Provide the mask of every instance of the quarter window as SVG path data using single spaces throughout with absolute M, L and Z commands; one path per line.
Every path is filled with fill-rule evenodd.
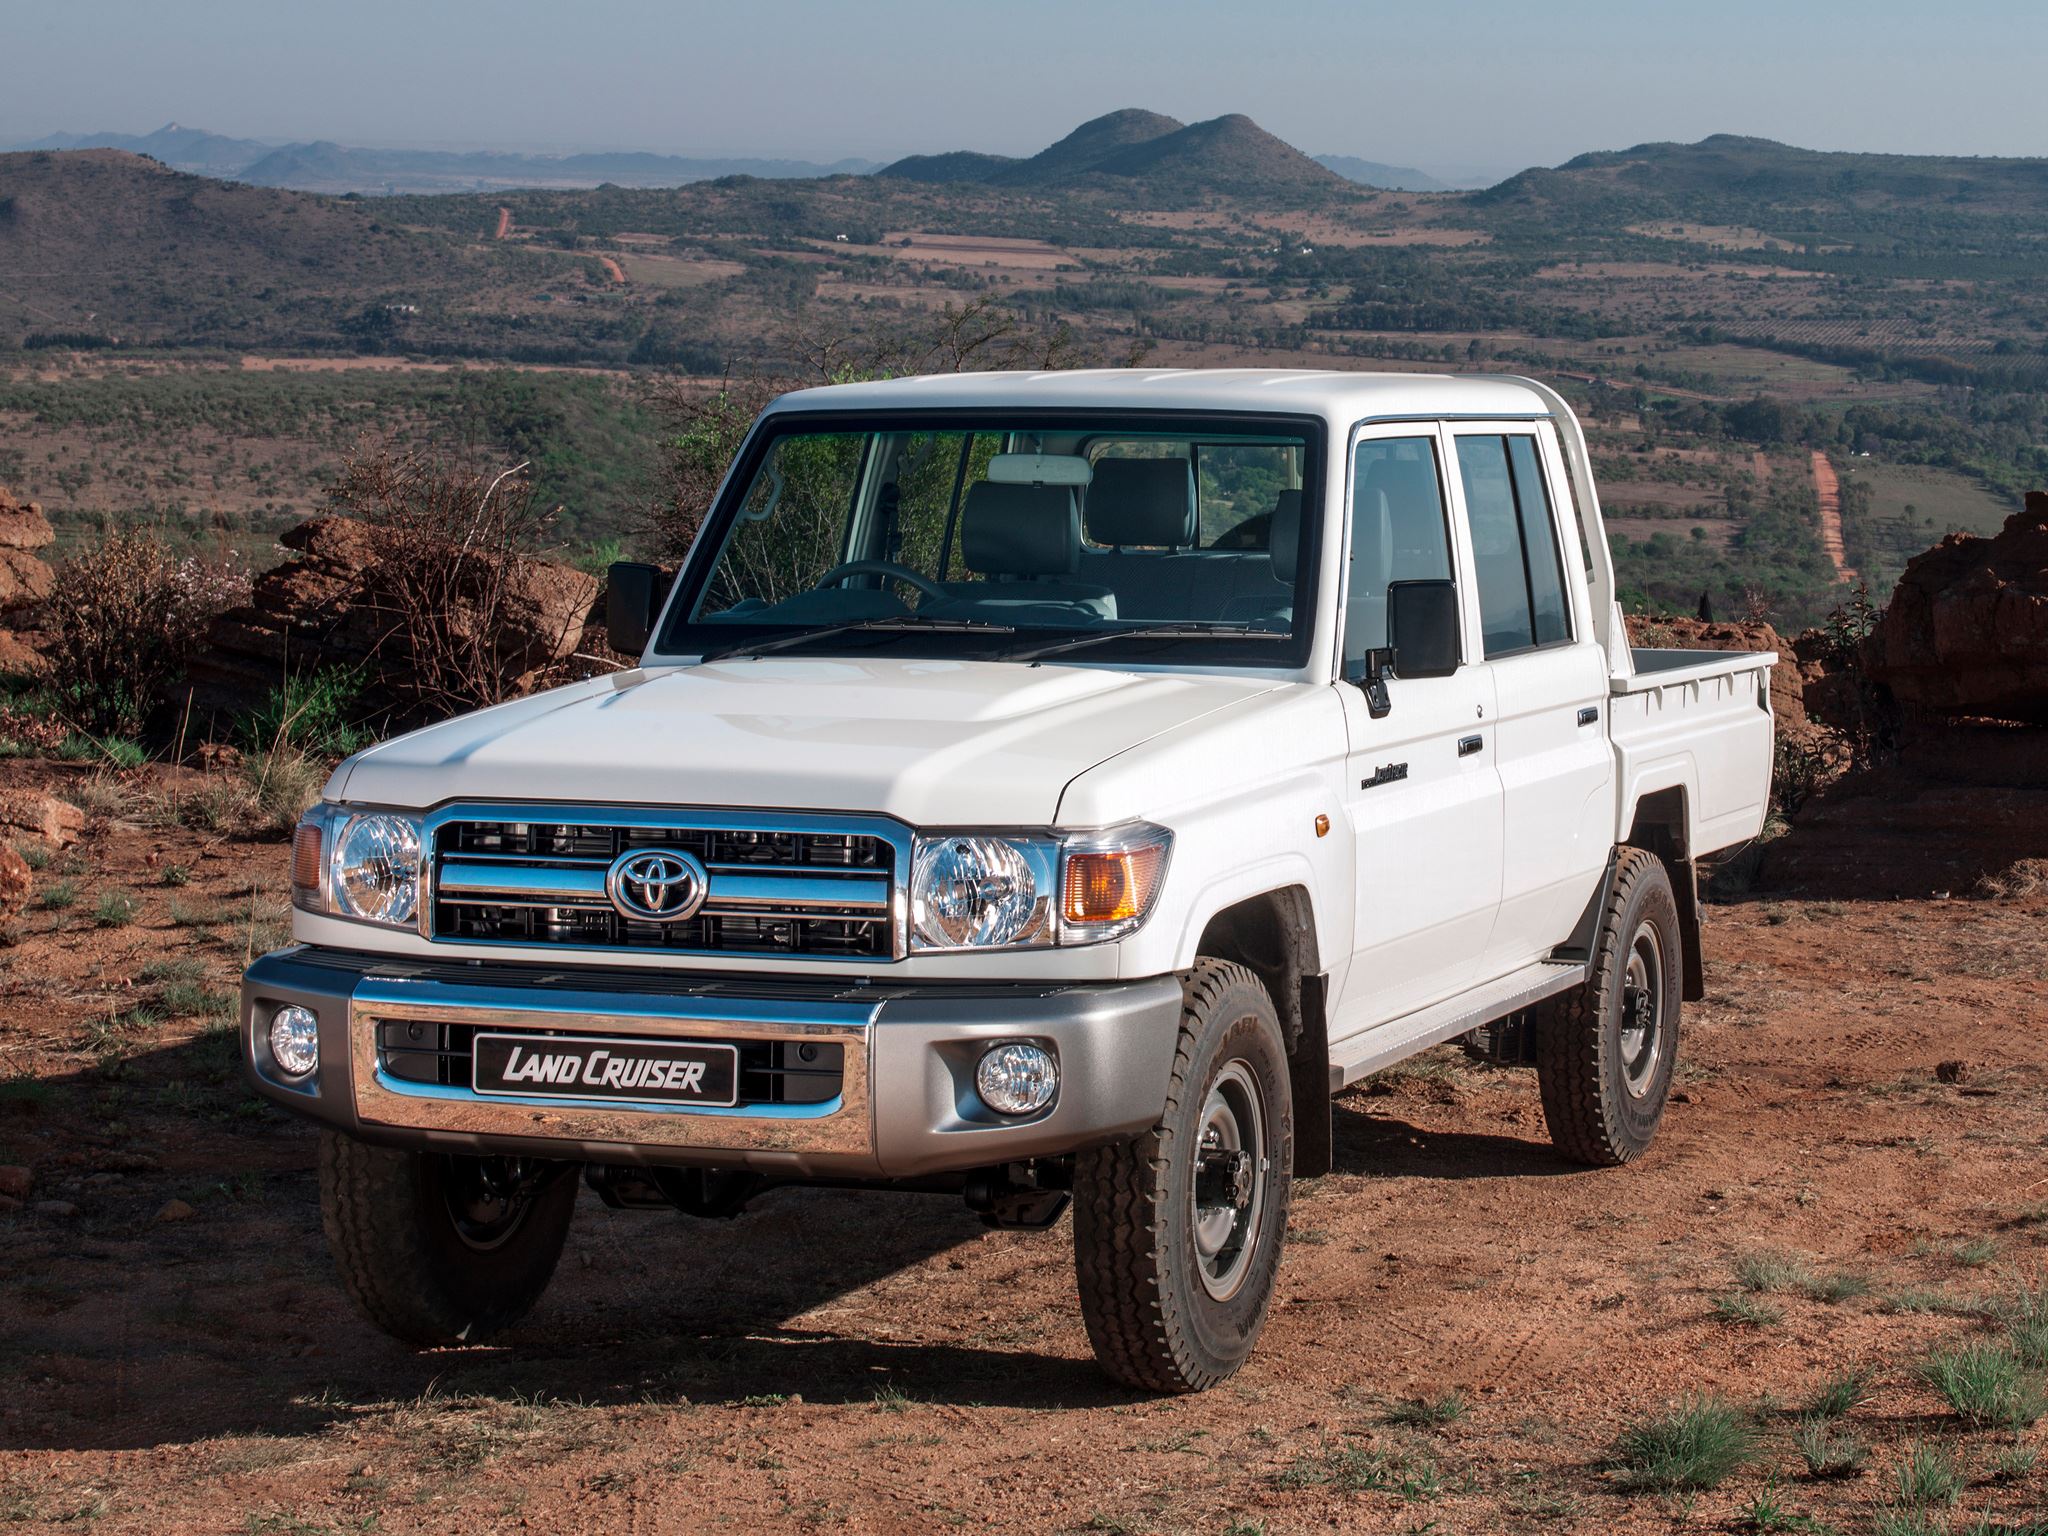
M 1570 640 L 1570 626 L 1555 525 L 1534 438 L 1524 435 L 1468 435 L 1457 438 L 1457 454 L 1473 545 L 1485 654 L 1488 659 Z
M 1431 437 L 1361 440 L 1355 454 L 1351 548 L 1344 646 L 1346 664 L 1361 662 L 1367 651 L 1387 646 L 1387 588 L 1394 581 L 1448 579 L 1452 575 L 1442 488 Z

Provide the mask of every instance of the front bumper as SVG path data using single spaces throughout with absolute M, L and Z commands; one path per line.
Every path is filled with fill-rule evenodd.
M 1133 1136 L 1160 1118 L 1176 1045 L 1182 991 L 1176 977 L 1087 985 L 908 983 L 731 976 L 410 960 L 298 947 L 259 958 L 242 981 L 241 1022 L 243 1072 L 258 1093 L 281 1107 L 367 1141 L 455 1152 L 498 1152 L 618 1164 L 732 1168 L 791 1178 L 912 1178 L 1064 1153 Z M 833 1096 L 813 1102 L 754 1102 L 727 1108 L 627 1105 L 590 1100 L 481 1096 L 460 1083 L 413 1081 L 388 1069 L 384 1032 L 417 1024 L 506 1031 L 840 1047 L 841 1074 Z M 998 1116 L 981 1104 L 972 1084 L 976 1062 L 989 1043 L 1017 1038 L 1045 1044 L 1060 1060 L 1060 1093 L 1046 1110 L 1023 1119 Z M 266 1037 L 273 1012 L 296 1003 L 317 1016 L 321 1065 L 295 1084 L 271 1063 Z

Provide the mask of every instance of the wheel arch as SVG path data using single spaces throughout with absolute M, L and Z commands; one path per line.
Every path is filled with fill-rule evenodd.
M 1261 979 L 1273 1001 L 1287 1045 L 1295 1123 L 1295 1175 L 1305 1177 L 1330 1171 L 1332 1157 L 1327 1024 L 1327 978 L 1321 958 L 1312 897 L 1306 885 L 1291 884 L 1241 898 L 1215 911 L 1202 926 L 1197 955 L 1240 963 Z
M 1676 785 L 1644 795 L 1636 802 L 1624 843 L 1654 853 L 1665 866 L 1677 906 L 1683 944 L 1681 997 L 1687 1001 L 1699 1001 L 1705 994 L 1701 912 L 1693 857 L 1689 794 L 1685 785 Z

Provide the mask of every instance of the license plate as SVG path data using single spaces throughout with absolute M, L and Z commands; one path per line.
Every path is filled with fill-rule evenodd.
M 478 1033 L 473 1040 L 473 1091 L 485 1095 L 563 1098 L 657 1105 L 733 1106 L 737 1101 L 737 1047 L 727 1044 L 690 1043 L 615 1037 L 585 1037 Z

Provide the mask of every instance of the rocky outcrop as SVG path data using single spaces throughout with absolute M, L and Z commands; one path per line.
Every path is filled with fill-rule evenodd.
M 289 673 L 333 667 L 361 670 L 365 678 L 364 711 L 401 722 L 424 713 L 420 668 L 423 643 L 410 632 L 404 601 L 396 594 L 379 530 L 373 524 L 345 517 L 324 517 L 298 525 L 279 540 L 295 556 L 255 579 L 250 605 L 229 611 L 214 622 L 206 649 L 190 669 L 197 707 L 218 714 L 259 706 Z M 509 567 L 473 556 L 479 562 L 477 590 L 494 594 L 488 601 L 459 584 L 441 620 L 450 640 L 507 679 L 512 693 L 530 689 L 577 652 L 600 588 L 597 579 L 570 566 L 524 557 Z
M 36 610 L 54 587 L 54 571 L 37 552 L 50 545 L 55 535 L 39 504 L 18 499 L 0 486 L 0 672 L 38 671 L 43 664 L 35 625 Z
M 2030 723 L 2048 723 L 2048 493 L 2034 492 L 1994 538 L 1955 533 L 1908 564 L 1882 622 L 1865 650 L 1868 670 L 1909 711 Z

